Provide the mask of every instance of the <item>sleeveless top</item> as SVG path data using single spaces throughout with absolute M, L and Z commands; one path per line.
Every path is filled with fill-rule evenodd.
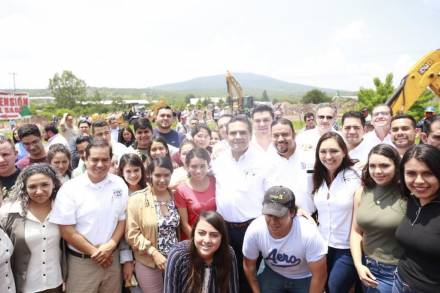
M 357 213 L 357 224 L 363 229 L 363 250 L 365 255 L 377 261 L 388 264 L 397 265 L 402 253 L 402 249 L 398 244 L 395 235 L 396 230 L 405 215 L 407 202 L 401 197 L 398 185 L 393 184 L 383 187 L 377 186 L 372 189 L 363 191 Z

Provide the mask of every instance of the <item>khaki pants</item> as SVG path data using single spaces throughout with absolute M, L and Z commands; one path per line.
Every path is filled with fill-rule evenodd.
M 113 261 L 111 266 L 105 269 L 95 263 L 90 259 L 85 259 L 71 255 L 69 255 L 68 262 L 68 276 L 66 288 L 66 293 L 120 293 L 121 291 L 122 280 L 121 273 L 121 267 L 119 261 L 119 252 L 115 251 L 113 254 Z

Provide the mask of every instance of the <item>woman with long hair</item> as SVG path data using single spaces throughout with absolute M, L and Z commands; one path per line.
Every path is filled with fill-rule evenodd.
M 63 183 L 71 179 L 71 154 L 69 150 L 65 146 L 61 144 L 55 144 L 50 146 L 47 154 L 47 161 L 51 166 L 55 168 L 59 174 L 61 178 L 61 182 Z
M 208 210 L 216 210 L 215 195 L 215 177 L 209 174 L 209 170 L 210 156 L 207 150 L 196 147 L 187 154 L 184 162 L 188 172 L 188 178 L 177 186 L 175 193 L 175 201 L 180 215 L 182 232 L 188 237 L 182 237 L 186 239 L 191 236 L 193 225 L 197 219 L 201 211 Z
M 121 158 L 118 167 L 118 174 L 124 181 L 127 184 L 129 192 L 129 197 L 137 191 L 147 188 L 146 177 L 146 172 L 142 160 L 139 155 L 130 153 L 131 154 L 124 154 Z M 141 292 L 140 287 L 134 287 L 132 280 L 134 269 L 134 260 L 132 251 L 124 238 L 119 242 L 120 256 L 120 262 L 122 265 L 123 278 L 127 285 L 132 286 L 129 292 Z
M 350 239 L 350 247 L 356 269 L 359 277 L 364 286 L 364 293 L 391 293 L 394 280 L 394 272 L 401 257 L 402 251 L 396 240 L 395 233 L 404 216 L 406 209 L 406 200 L 402 197 L 399 182 L 399 175 L 400 155 L 394 147 L 386 144 L 379 144 L 370 151 L 367 163 L 363 169 L 362 180 L 363 184 L 355 194 L 352 225 Z M 362 251 L 365 255 L 366 263 L 362 263 Z
M 126 146 L 127 147 L 131 146 L 135 141 L 135 136 L 131 128 L 129 127 L 124 127 L 120 129 L 118 133 L 118 142 Z
M 62 270 L 65 264 L 65 255 L 63 251 L 64 246 L 60 235 L 58 226 L 49 222 L 52 205 L 61 184 L 56 171 L 48 163 L 31 165 L 23 170 L 19 176 L 11 192 L 11 198 L 2 206 L 0 217 L 1 223 L 14 245 L 14 251 L 11 258 L 12 269 L 14 276 L 17 292 L 38 292 L 47 290 L 51 292 L 62 292 L 63 275 Z
M 150 161 L 155 159 L 156 158 L 163 157 L 167 156 L 170 157 L 170 153 L 167 142 L 161 137 L 157 137 L 153 138 L 150 144 L 147 149 L 147 151 Z
M 354 194 L 359 187 L 361 183 L 360 177 L 352 167 L 354 163 L 349 157 L 347 147 L 342 137 L 338 134 L 334 132 L 329 132 L 321 136 L 318 142 L 315 155 L 315 163 L 313 177 L 313 188 L 312 192 L 315 205 L 318 212 L 319 230 L 324 239 L 328 244 L 327 264 L 328 268 L 327 292 L 332 293 L 348 292 L 357 279 L 356 271 L 353 262 L 350 251 L 349 238 L 351 227 Z
M 228 244 L 228 235 L 225 223 L 221 215 L 214 211 L 202 211 L 194 224 L 194 228 L 191 233 L 191 239 L 180 242 L 173 248 L 169 255 L 165 276 L 165 285 L 164 292 L 169 293 L 239 293 L 237 265 L 235 255 L 233 250 Z
M 194 142 L 197 147 L 205 149 L 211 152 L 210 142 L 211 138 L 211 131 L 207 125 L 205 124 L 198 124 L 192 129 L 191 134 L 192 138 Z
M 151 174 L 149 181 L 149 187 L 134 193 L 129 199 L 127 211 L 126 230 L 126 240 L 133 249 L 135 260 L 135 272 L 141 288 L 144 292 L 163 292 L 163 273 L 167 260 L 167 256 L 170 251 L 178 241 L 178 234 L 180 218 L 174 203 L 173 195 L 169 187 L 170 178 L 173 171 L 173 166 L 168 156 L 156 158 L 149 163 L 147 173 Z
M 407 210 L 403 220 L 398 227 L 396 233 L 397 240 L 403 249 L 403 255 L 397 266 L 392 292 L 400 293 L 405 292 L 411 293 L 416 292 L 440 292 L 440 272 L 439 268 L 440 258 L 440 166 L 440 151 L 433 146 L 424 144 L 411 147 L 403 156 L 400 166 L 400 179 L 402 183 L 403 194 L 407 199 Z

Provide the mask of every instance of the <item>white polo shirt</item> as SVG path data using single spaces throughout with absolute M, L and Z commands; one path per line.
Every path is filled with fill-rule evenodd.
M 361 184 L 361 179 L 357 172 L 352 169 L 346 169 L 339 172 L 329 187 L 324 181 L 314 196 L 314 202 L 318 211 L 319 231 L 330 247 L 341 249 L 349 249 L 349 238 L 352 220 L 354 194 Z
M 96 184 L 91 182 L 86 171 L 86 173 L 79 176 L 63 184 L 58 193 L 49 219 L 53 223 L 63 225 L 74 225 L 77 232 L 84 236 L 92 245 L 97 246 L 107 242 L 110 240 L 119 221 L 125 220 L 128 197 L 128 188 L 124 181 L 119 177 L 109 173 L 104 180 Z M 75 250 L 70 244 L 70 248 Z
M 292 227 L 288 234 L 285 237 L 277 239 L 272 237 L 267 227 L 264 216 L 260 216 L 250 224 L 245 234 L 243 244 L 243 254 L 246 258 L 254 260 L 258 258 L 260 251 L 266 264 L 274 271 L 289 279 L 300 279 L 310 277 L 311 273 L 308 266 L 308 263 L 317 261 L 326 255 L 328 249 L 326 243 L 322 238 L 315 224 L 302 217 L 294 216 Z
M 295 150 L 295 153 L 287 159 L 277 154 L 273 158 L 275 165 L 274 171 L 271 175 L 270 182 L 274 185 L 282 185 L 292 190 L 295 196 L 295 204 L 300 208 L 305 210 L 311 214 L 316 211 L 316 210 L 311 193 L 313 181 L 312 182 L 313 173 L 307 173 L 307 168 L 303 161 L 303 156 L 300 150 Z
M 217 210 L 224 218 L 227 222 L 241 223 L 256 218 L 261 215 L 263 198 L 266 190 L 272 186 L 269 181 L 270 175 L 273 170 L 273 162 L 269 161 L 268 157 L 263 154 L 250 144 L 248 150 L 240 157 L 238 161 L 234 159 L 230 150 L 222 152 L 218 158 L 212 162 L 212 167 L 216 180 L 216 202 Z

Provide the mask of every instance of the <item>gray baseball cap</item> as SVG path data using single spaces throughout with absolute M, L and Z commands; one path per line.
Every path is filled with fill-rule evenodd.
M 293 192 L 289 188 L 282 186 L 273 186 L 267 190 L 264 197 L 263 204 L 262 214 L 266 215 L 270 215 L 278 217 L 284 217 L 289 210 L 289 209 L 295 206 L 295 197 Z

